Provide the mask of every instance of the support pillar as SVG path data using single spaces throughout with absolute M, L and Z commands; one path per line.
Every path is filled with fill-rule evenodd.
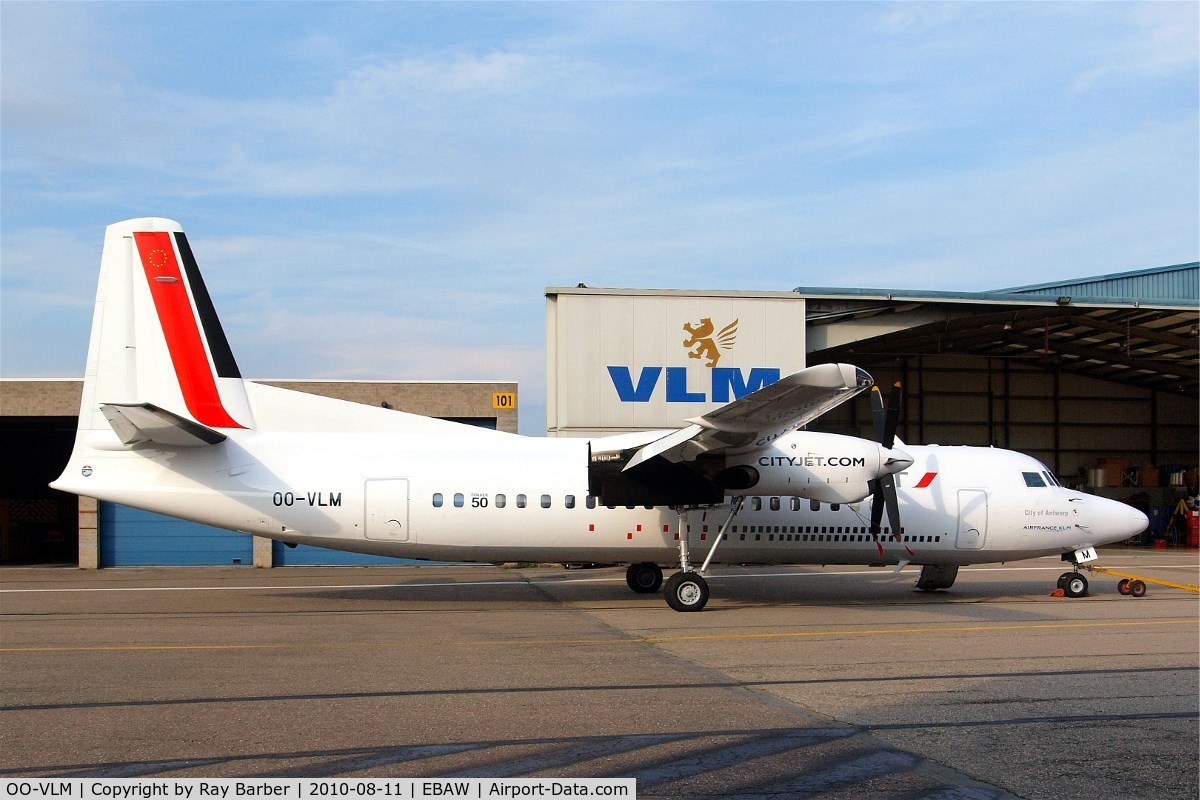
M 99 569 L 99 556 L 98 501 L 91 497 L 79 496 L 78 501 L 78 565 L 80 569 Z
M 253 539 L 253 565 L 257 568 L 273 568 L 273 540 L 263 537 L 255 536 Z

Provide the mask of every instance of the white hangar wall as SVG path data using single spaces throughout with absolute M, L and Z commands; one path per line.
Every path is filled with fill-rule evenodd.
M 547 289 L 547 431 L 550 436 L 591 436 L 626 431 L 679 427 L 688 418 L 697 416 L 805 366 L 805 301 L 792 292 L 740 292 L 591 289 Z
M 1015 449 L 1039 458 L 1068 483 L 1117 497 L 1148 497 L 1151 505 L 1174 507 L 1179 489 L 1195 486 L 1197 438 L 1195 389 L 1164 382 L 1141 384 L 1134 379 L 1159 372 L 1186 376 L 1195 372 L 1195 301 L 1144 304 L 1128 299 L 1050 297 L 989 293 L 909 293 L 895 297 L 880 290 L 838 290 L 761 293 L 713 291 L 598 289 L 547 289 L 547 430 L 551 436 L 604 436 L 631 430 L 672 429 L 732 398 L 735 389 L 756 388 L 764 375 L 785 375 L 813 363 L 844 361 L 866 369 L 884 390 L 897 380 L 905 387 L 899 437 L 906 442 L 992 446 Z M 874 436 L 869 401 L 860 397 L 815 420 L 812 429 L 869 438 Z M 706 319 L 712 323 L 712 336 L 737 319 L 736 339 L 713 367 L 692 355 L 691 332 Z M 1069 352 L 1081 358 L 1072 371 L 1053 354 Z M 1134 367 L 1124 381 L 1113 369 L 1125 362 Z M 1007 348 L 989 355 L 985 347 L 994 341 Z M 1094 485 L 1093 472 L 1104 467 L 1103 485 Z

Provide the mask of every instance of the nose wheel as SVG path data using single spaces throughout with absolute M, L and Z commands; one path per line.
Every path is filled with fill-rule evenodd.
M 1063 591 L 1064 596 L 1072 598 L 1078 598 L 1087 596 L 1088 592 L 1088 582 L 1085 576 L 1077 572 L 1065 572 L 1058 578 L 1057 587 Z

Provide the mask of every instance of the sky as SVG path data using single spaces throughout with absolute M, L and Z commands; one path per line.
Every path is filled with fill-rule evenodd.
M 1200 4 L 1193 2 L 765 3 L 0 2 L 0 377 L 79 377 L 83 371 L 104 226 L 130 217 L 163 216 L 182 222 L 246 378 L 519 381 L 521 432 L 545 432 L 545 288 L 567 286 L 788 291 L 799 286 L 981 291 L 1183 263 L 1200 255 Z

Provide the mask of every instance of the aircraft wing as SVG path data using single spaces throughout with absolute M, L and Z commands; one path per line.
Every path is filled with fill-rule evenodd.
M 768 445 L 874 385 L 870 374 L 849 364 L 825 364 L 804 369 L 706 414 L 686 421 L 690 424 L 680 430 L 627 433 L 590 441 L 589 491 L 608 505 L 631 504 L 665 505 L 719 503 L 724 493 L 713 476 L 724 468 L 725 456 L 747 452 Z
M 699 417 L 688 420 L 691 424 L 645 445 L 624 466 L 626 472 L 654 457 L 662 457 L 672 462 L 691 461 L 704 454 L 735 453 L 766 446 L 780 437 L 805 425 L 843 402 L 870 388 L 875 381 L 868 373 L 854 365 L 835 363 L 814 366 L 795 373 Z

